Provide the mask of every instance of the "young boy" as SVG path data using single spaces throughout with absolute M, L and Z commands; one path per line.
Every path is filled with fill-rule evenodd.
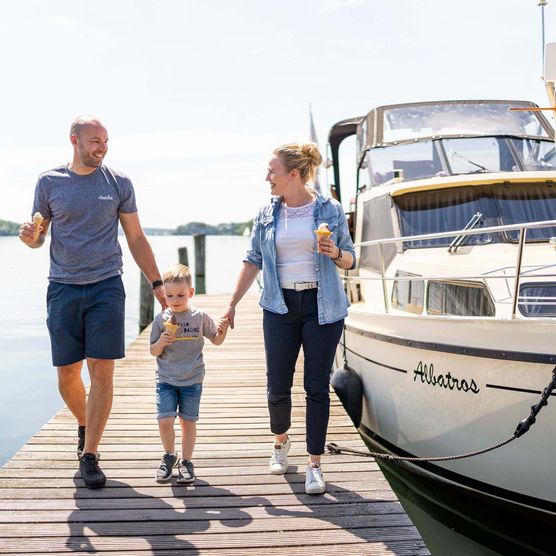
M 194 466 L 191 460 L 196 438 L 196 422 L 198 418 L 203 379 L 205 371 L 202 352 L 205 336 L 214 344 L 219 346 L 224 341 L 229 323 L 228 319 L 221 319 L 217 326 L 208 314 L 188 304 L 194 293 L 190 271 L 186 266 L 180 264 L 173 267 L 163 274 L 163 279 L 166 295 L 167 308 L 156 316 L 152 326 L 150 338 L 150 353 L 157 357 L 156 390 L 157 416 L 161 440 L 165 451 L 155 477 L 158 482 L 166 482 L 171 479 L 173 467 L 179 462 L 177 482 L 190 484 L 195 481 Z M 182 431 L 182 456 L 180 461 L 175 450 L 175 439 L 174 422 L 177 413 Z

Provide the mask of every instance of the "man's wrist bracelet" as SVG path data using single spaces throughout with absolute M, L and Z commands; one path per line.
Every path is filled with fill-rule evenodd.
M 152 282 L 152 288 L 153 290 L 157 288 L 158 287 L 163 285 L 163 281 L 161 280 L 156 280 Z
M 343 254 L 342 249 L 338 247 L 338 256 L 332 260 L 335 262 L 341 260 Z

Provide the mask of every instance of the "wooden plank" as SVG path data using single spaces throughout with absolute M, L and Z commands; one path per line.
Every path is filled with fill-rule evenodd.
M 116 364 L 114 407 L 100 448 L 102 465 L 109 479 L 104 489 L 92 490 L 85 488 L 79 473 L 75 452 L 76 426 L 72 414 L 64 407 L 0 470 L 0 554 L 111 554 L 140 555 L 205 554 L 258 556 L 263 552 L 269 555 L 388 554 L 425 556 L 428 551 L 373 459 L 348 455 L 327 455 L 322 462 L 328 490 L 322 497 L 305 495 L 305 395 L 302 388 L 302 357 L 298 362 L 293 398 L 290 467 L 286 476 L 269 475 L 268 464 L 271 446 L 265 388 L 265 361 L 260 322 L 261 317 L 256 298 L 246 298 L 237 314 L 237 327 L 222 346 L 207 345 L 205 356 L 207 369 L 194 459 L 198 478 L 195 486 L 155 483 L 154 474 L 162 453 L 155 413 L 154 380 L 154 359 L 148 353 L 148 329 L 128 348 L 126 359 Z M 337 399 L 333 395 L 328 439 L 361 449 L 365 447 Z M 223 309 L 227 296 L 198 296 L 196 304 L 217 315 Z M 180 441 L 179 428 L 176 424 L 176 446 Z

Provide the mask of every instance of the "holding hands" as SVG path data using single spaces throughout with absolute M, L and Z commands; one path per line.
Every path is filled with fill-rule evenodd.
M 217 326 L 218 332 L 218 334 L 222 334 L 227 330 L 230 325 L 230 321 L 228 317 L 224 316 L 219 319 Z

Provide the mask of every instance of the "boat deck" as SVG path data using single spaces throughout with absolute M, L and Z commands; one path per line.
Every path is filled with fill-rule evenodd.
M 332 554 L 353 555 L 424 555 L 430 553 L 373 460 L 346 455 L 325 456 L 323 467 L 328 486 L 324 496 L 305 496 L 304 395 L 302 389 L 302 358 L 296 375 L 289 473 L 282 477 L 268 474 L 268 460 L 271 447 L 265 392 L 265 365 L 260 311 L 255 297 L 247 297 L 239 307 L 236 328 L 230 331 L 224 345 L 217 347 L 207 342 L 205 353 L 206 372 L 195 455 L 197 484 L 188 487 L 171 483 L 157 484 L 153 477 L 162 452 L 155 415 L 154 384 L 154 360 L 148 352 L 148 330 L 143 333 L 128 347 L 126 359 L 116 364 L 114 405 L 100 448 L 102 467 L 108 478 L 105 489 L 87 490 L 77 470 L 75 422 L 66 407 L 53 417 L 0 471 L 0 554 L 124 554 L 128 556 L 149 554 L 296 555 Z M 363 449 L 363 444 L 337 398 L 333 394 L 328 440 Z M 196 304 L 216 316 L 222 311 L 228 296 L 206 295 L 195 298 Z

